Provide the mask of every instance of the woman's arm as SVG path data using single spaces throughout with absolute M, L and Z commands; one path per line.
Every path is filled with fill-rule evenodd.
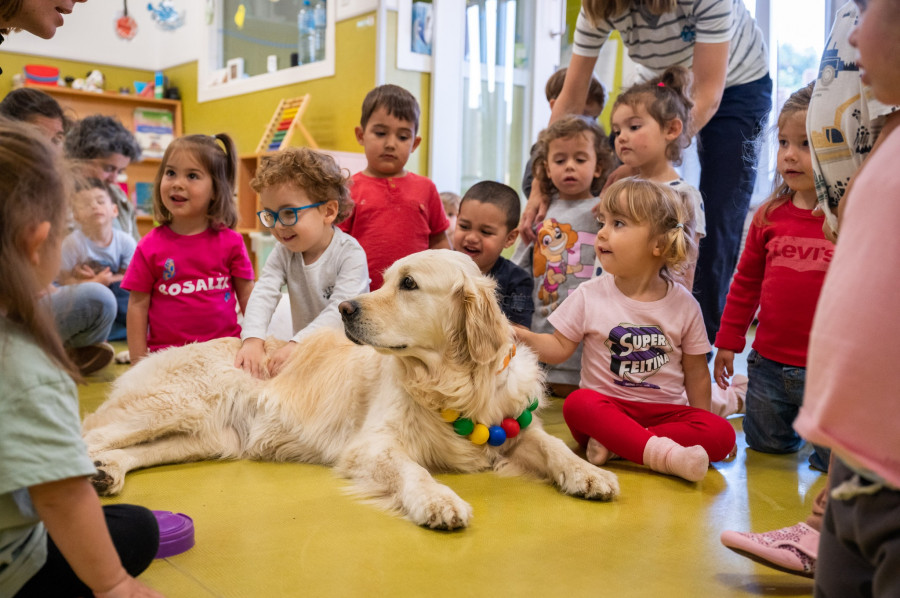
M 146 596 L 161 597 L 158 593 L 145 587 L 130 576 L 124 568 L 110 536 L 99 498 L 87 478 L 77 477 L 35 485 L 28 489 L 36 511 L 52 539 L 76 575 L 99 596 Z
M 684 372 L 684 382 L 689 404 L 693 407 L 711 411 L 711 379 L 705 354 L 697 355 L 682 354 L 682 365 Z
M 724 92 L 727 72 L 728 54 L 730 42 L 712 43 L 701 43 L 697 42 L 694 47 L 692 71 L 693 75 L 692 96 L 694 103 L 691 115 L 691 129 L 689 133 L 692 137 L 704 127 L 714 115 L 718 109 Z
M 549 125 L 567 115 L 574 114 L 581 115 L 584 111 L 594 67 L 597 61 L 597 57 L 583 56 L 573 54 L 569 64 L 560 94 L 553 105 Z
M 150 299 L 150 294 L 134 291 L 130 291 L 129 300 L 126 318 L 126 328 L 129 353 L 132 364 L 136 363 L 147 354 L 147 340 L 148 318 Z

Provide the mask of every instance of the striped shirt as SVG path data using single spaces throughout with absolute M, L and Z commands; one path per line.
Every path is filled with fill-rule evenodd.
M 726 80 L 726 88 L 757 80 L 768 73 L 766 50 L 761 33 L 741 0 L 678 0 L 676 11 L 659 16 L 651 14 L 636 1 L 628 11 L 617 17 L 601 21 L 595 28 L 581 10 L 576 25 L 573 53 L 581 56 L 596 57 L 613 30 L 619 31 L 630 58 L 656 75 L 660 74 L 669 66 L 679 65 L 688 68 L 692 66 L 694 42 L 713 43 L 730 42 Z

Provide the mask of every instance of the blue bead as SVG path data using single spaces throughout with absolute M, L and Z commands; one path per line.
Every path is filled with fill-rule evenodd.
M 507 437 L 506 431 L 500 426 L 491 426 L 489 429 L 489 435 L 488 444 L 492 446 L 498 446 L 502 445 L 505 441 Z

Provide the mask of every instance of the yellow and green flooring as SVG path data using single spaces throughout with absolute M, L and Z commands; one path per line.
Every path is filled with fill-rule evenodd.
M 196 546 L 183 554 L 155 561 L 141 579 L 170 598 L 176 597 L 391 596 L 655 597 L 812 596 L 812 581 L 766 568 L 725 549 L 718 540 L 722 529 L 765 531 L 803 521 L 826 478 L 807 466 L 808 448 L 795 455 L 768 455 L 746 450 L 739 417 L 731 420 L 738 433 L 738 455 L 733 461 L 715 464 L 703 481 L 694 485 L 620 460 L 606 466 L 620 477 L 621 496 L 611 503 L 593 502 L 561 495 L 553 486 L 524 478 L 502 478 L 492 473 L 436 475 L 475 509 L 471 527 L 454 533 L 423 529 L 346 493 L 349 484 L 324 466 L 241 461 L 192 463 L 154 467 L 129 474 L 122 494 L 103 503 L 125 502 L 187 514 L 194 519 Z M 113 365 L 92 376 L 80 390 L 82 414 L 93 411 L 104 399 L 112 381 L 129 366 Z M 547 431 L 575 445 L 561 416 L 562 401 L 557 399 L 541 413 Z

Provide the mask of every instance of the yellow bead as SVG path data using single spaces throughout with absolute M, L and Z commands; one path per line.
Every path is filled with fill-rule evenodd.
M 457 420 L 459 416 L 459 412 L 455 410 L 451 409 L 445 409 L 441 411 L 440 415 L 443 420 L 451 423 Z
M 482 424 L 476 424 L 473 431 L 469 437 L 471 441 L 475 444 L 480 445 L 484 444 L 489 439 L 490 433 L 488 427 Z

